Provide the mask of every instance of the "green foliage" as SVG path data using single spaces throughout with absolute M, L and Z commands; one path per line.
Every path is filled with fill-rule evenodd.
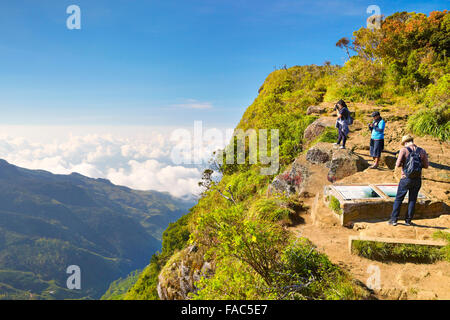
M 156 288 L 158 283 L 158 276 L 161 269 L 161 263 L 158 259 L 158 254 L 153 255 L 149 265 L 145 268 L 138 278 L 134 285 L 127 291 L 123 298 L 125 300 L 157 300 L 159 299 Z
M 445 261 L 450 262 L 450 233 L 448 232 L 438 231 L 434 233 L 433 236 L 436 239 L 442 239 L 446 241 L 447 241 L 447 245 L 442 248 L 441 249 L 441 253 L 443 256 L 444 260 L 447 260 Z
M 408 123 L 408 129 L 414 133 L 422 136 L 426 134 L 434 136 L 438 138 L 443 141 L 450 141 L 450 105 L 447 106 L 443 106 L 430 109 L 426 108 L 421 110 L 409 118 Z
M 310 146 L 320 142 L 335 143 L 338 139 L 338 132 L 336 128 L 326 127 L 320 136 L 310 143 Z
M 101 300 L 123 300 L 128 290 L 135 284 L 139 277 L 140 270 L 136 270 L 132 272 L 124 279 L 121 278 L 113 282 L 112 282 L 110 286 L 106 292 L 101 298 Z
M 289 235 L 284 228 L 276 224 L 267 223 L 267 221 L 258 219 L 246 219 L 243 205 L 237 205 L 227 209 L 218 209 L 214 210 L 208 214 L 200 216 L 197 222 L 197 232 L 194 239 L 198 242 L 204 244 L 208 244 L 215 249 L 214 253 L 220 257 L 233 257 L 250 265 L 269 285 L 274 280 L 271 270 L 277 262 L 278 255 L 289 239 Z
M 403 244 L 387 243 L 359 240 L 353 241 L 353 250 L 359 255 L 369 259 L 383 261 L 405 262 L 426 263 L 431 263 L 443 259 L 443 255 L 439 247 L 410 244 Z
M 280 217 L 284 217 L 289 212 L 289 199 L 281 198 L 254 197 L 248 202 L 252 205 L 247 209 L 245 202 L 210 210 L 198 215 L 194 223 L 193 241 L 208 248 L 207 258 L 218 261 L 214 276 L 210 278 L 201 280 L 197 285 L 200 290 L 192 296 L 196 299 L 248 299 L 340 299 L 360 297 L 365 296 L 336 266 L 332 265 L 326 256 L 318 253 L 312 245 L 305 239 L 294 240 L 291 233 L 276 223 Z
M 326 256 L 316 251 L 314 246 L 307 240 L 303 238 L 290 241 L 281 251 L 269 270 L 272 279 L 270 282 L 249 264 L 234 256 L 226 256 L 220 262 L 213 277 L 209 278 L 202 278 L 197 284 L 199 291 L 190 295 L 194 299 L 314 299 L 348 299 L 367 298 L 368 293 L 350 281 L 349 277 L 336 266 L 332 264 Z
M 247 264 L 240 261 L 234 258 L 225 257 L 221 261 L 220 259 L 214 274 L 211 278 L 202 277 L 197 283 L 198 291 L 190 294 L 191 299 L 196 300 L 246 300 L 275 299 L 264 289 L 266 285 L 262 278 Z
M 338 214 L 342 214 L 342 211 L 339 200 L 336 197 L 332 196 L 328 196 L 329 198 L 328 197 L 329 204 L 329 208 L 334 211 L 334 212 Z
M 153 255 L 148 266 L 143 271 L 133 285 L 124 296 L 123 299 L 128 300 L 158 300 L 159 298 L 157 292 L 158 276 L 162 268 L 174 253 L 183 248 L 188 242 L 190 235 L 188 227 L 189 218 L 190 214 L 186 214 L 174 223 L 170 223 L 167 229 L 164 231 L 162 239 L 162 249 L 160 253 L 158 252 Z
M 343 98 L 341 99 L 352 101 L 360 101 L 375 100 L 381 97 L 382 91 L 382 86 L 384 82 L 384 68 L 382 64 L 364 59 L 358 56 L 354 56 L 339 70 L 333 83 L 329 88 L 326 94 L 325 99 L 328 101 L 333 101 Z
M 450 90 L 450 74 L 448 73 L 440 78 L 435 84 L 430 84 L 427 89 L 424 99 L 425 106 L 430 107 L 434 107 L 438 108 L 441 107 L 445 107 L 449 108 Z
M 262 198 L 254 202 L 252 206 L 249 210 L 249 216 L 257 218 L 271 222 L 284 221 L 290 221 L 290 216 L 296 212 L 293 209 L 289 207 L 289 203 L 285 199 L 281 198 Z

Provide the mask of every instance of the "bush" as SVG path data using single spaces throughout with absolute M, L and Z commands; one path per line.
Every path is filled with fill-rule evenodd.
M 447 241 L 448 244 L 445 247 L 441 248 L 441 252 L 443 256 L 446 261 L 450 262 L 450 233 L 448 232 L 438 231 L 433 234 L 433 238 L 438 239 L 442 239 L 446 241 Z
M 329 87 L 325 97 L 325 101 L 333 101 L 343 98 L 341 99 L 352 101 L 360 101 L 375 100 L 380 98 L 382 94 L 382 87 L 384 79 L 384 68 L 379 62 L 373 62 L 357 56 L 354 56 L 339 70 L 333 84 Z
M 286 205 L 288 204 L 280 199 L 272 198 L 264 198 L 256 201 L 252 206 L 249 211 L 249 215 L 256 217 L 260 219 L 265 220 L 272 222 L 276 222 L 281 220 L 288 221 L 290 220 L 290 214 L 296 213 Z
M 333 196 L 329 196 L 329 208 L 335 212 L 335 213 L 340 214 L 342 213 L 342 209 L 341 209 L 339 200 L 337 198 Z
M 405 262 L 428 263 L 432 263 L 436 261 L 441 260 L 444 258 L 442 253 L 439 247 L 410 244 L 403 244 L 387 243 L 359 240 L 355 240 L 353 243 L 353 248 L 354 252 L 363 257 L 374 260 L 383 261 Z
M 425 135 L 430 135 L 435 137 L 443 141 L 446 141 L 450 140 L 450 106 L 443 106 L 430 109 L 426 108 L 421 110 L 408 119 L 408 129 L 415 134 L 422 136 Z
M 278 259 L 273 261 L 269 270 L 272 281 L 268 282 L 253 268 L 242 260 L 231 256 L 224 257 L 217 266 L 215 274 L 209 279 L 203 278 L 197 282 L 198 292 L 191 294 L 191 298 L 196 300 L 209 299 L 291 299 L 309 300 L 314 299 L 363 299 L 368 297 L 368 292 L 353 283 L 348 276 L 337 266 L 331 263 L 327 256 L 318 252 L 309 240 L 303 238 L 299 238 L 290 242 L 280 253 Z
M 310 146 L 320 142 L 334 143 L 337 141 L 338 137 L 338 131 L 336 128 L 326 127 L 324 131 L 320 134 L 320 136 L 315 139 L 315 140 L 311 142 Z

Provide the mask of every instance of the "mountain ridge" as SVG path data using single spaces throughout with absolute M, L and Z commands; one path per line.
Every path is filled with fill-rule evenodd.
M 167 193 L 134 190 L 127 187 L 115 185 L 108 180 L 90 178 L 77 173 L 66 175 L 56 174 L 43 170 L 23 169 L 0 158 L 0 297 L 25 299 L 31 297 L 40 299 L 85 298 L 99 298 L 112 281 L 146 265 L 152 254 L 160 249 L 162 233 L 169 223 L 175 221 L 192 206 L 192 202 L 176 198 Z M 84 287 L 81 291 L 68 291 L 65 287 L 65 281 L 69 275 L 65 273 L 67 267 L 72 264 L 80 265 Z M 38 281 L 41 285 L 29 288 L 40 288 L 39 292 L 25 290 L 32 281 Z M 37 280 L 30 280 L 32 273 Z M 47 293 L 53 291 L 53 296 Z

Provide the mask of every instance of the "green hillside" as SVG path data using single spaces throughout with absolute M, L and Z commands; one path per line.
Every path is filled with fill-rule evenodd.
M 101 300 L 122 300 L 129 289 L 135 284 L 139 277 L 140 271 L 136 270 L 132 272 L 126 277 L 119 279 L 111 283 L 111 284 L 105 294 L 101 298 Z
M 136 191 L 125 187 L 117 186 L 104 179 L 91 179 L 75 173 L 68 175 L 55 175 L 44 171 L 22 169 L 0 159 L 0 297 L 4 299 L 29 299 L 100 298 L 112 281 L 128 274 L 132 271 L 143 267 L 148 263 L 150 256 L 160 248 L 162 232 L 169 223 L 178 219 L 191 204 L 175 198 L 166 193 Z M 65 272 L 69 265 L 78 265 L 81 269 L 81 290 L 67 290 L 66 281 L 70 275 Z
M 204 173 L 203 185 L 207 187 L 203 196 L 187 215 L 168 227 L 164 235 L 162 251 L 154 256 L 133 287 L 126 294 L 125 299 L 158 299 L 157 285 L 159 275 L 176 278 L 176 274 L 165 272 L 185 255 L 187 246 L 195 243 L 204 254 L 203 258 L 211 261 L 214 266 L 214 276 L 200 279 L 196 284 L 198 290 L 189 296 L 194 299 L 361 299 L 368 298 L 367 292 L 351 280 L 350 276 L 316 250 L 307 239 L 298 239 L 282 226 L 291 223 L 292 215 L 301 205 L 292 198 L 267 195 L 267 188 L 274 176 L 260 175 L 261 164 L 250 164 L 247 157 L 245 164 L 217 164 Z M 280 172 L 303 151 L 303 131 L 316 117 L 306 115 L 306 107 L 323 102 L 336 102 L 339 98 L 349 102 L 368 102 L 383 107 L 408 109 L 411 115 L 408 129 L 416 135 L 431 135 L 442 140 L 450 140 L 449 64 L 450 40 L 450 14 L 446 11 L 428 14 L 397 13 L 384 19 L 380 29 L 371 31 L 365 28 L 355 31 L 351 40 L 341 41 L 354 55 L 342 66 L 322 65 L 298 66 L 277 70 L 270 74 L 261 86 L 258 96 L 245 112 L 236 129 L 280 129 Z M 219 183 L 210 179 L 213 169 L 223 175 Z M 228 148 L 236 148 L 236 142 L 232 140 Z M 167 283 L 177 283 L 176 279 L 168 279 Z

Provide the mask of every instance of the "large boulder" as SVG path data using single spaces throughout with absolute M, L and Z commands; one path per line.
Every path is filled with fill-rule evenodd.
M 333 150 L 332 146 L 328 143 L 323 142 L 319 142 L 312 147 L 308 150 L 306 156 L 306 160 L 312 163 L 317 164 L 323 164 L 329 162 L 331 159 L 333 154 Z
M 366 160 L 352 152 L 351 150 L 338 148 L 331 143 L 319 142 L 308 150 L 306 156 L 306 160 L 315 164 L 322 164 L 329 168 L 328 177 L 329 181 L 335 181 L 354 174 L 357 172 L 365 170 L 369 165 Z
M 335 128 L 336 118 L 330 117 L 321 117 L 315 121 L 306 128 L 304 132 L 304 138 L 306 142 L 308 142 L 312 141 L 318 137 L 324 132 L 327 127 L 330 127 Z
M 307 115 L 316 114 L 322 114 L 327 112 L 326 108 L 322 106 L 309 106 L 307 109 L 306 113 Z
M 366 160 L 347 149 L 334 149 L 331 160 L 325 165 L 330 169 L 328 173 L 329 180 L 332 181 L 339 180 L 343 178 L 354 174 L 357 172 L 362 171 L 369 167 L 369 165 Z
M 296 159 L 289 168 L 279 175 L 274 178 L 268 189 L 268 194 L 274 194 L 278 193 L 283 194 L 289 196 L 293 194 L 303 194 L 307 180 L 310 176 L 310 172 L 307 167 L 299 163 L 298 159 Z

